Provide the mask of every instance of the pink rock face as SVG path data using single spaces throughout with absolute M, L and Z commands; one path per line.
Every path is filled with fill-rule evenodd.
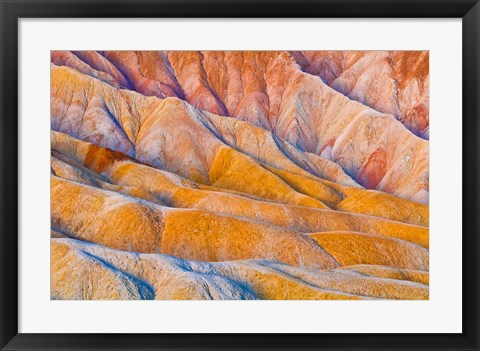
M 367 188 L 381 190 L 409 199 L 426 202 L 428 191 L 428 142 L 414 135 L 428 136 L 428 53 L 389 52 L 134 52 L 123 51 L 119 52 L 52 52 L 52 62 L 64 66 L 69 66 L 85 74 L 80 79 L 93 89 L 81 92 L 73 102 L 67 92 L 69 88 L 59 80 L 52 79 L 52 128 L 116 150 L 145 157 L 144 135 L 149 135 L 148 154 L 162 140 L 161 135 L 175 135 L 164 132 L 174 118 L 178 130 L 182 130 L 183 120 L 180 116 L 184 113 L 170 112 L 162 118 L 156 117 L 153 130 L 142 125 L 145 115 L 139 111 L 142 107 L 161 115 L 168 110 L 156 108 L 162 98 L 175 97 L 189 103 L 175 108 L 188 109 L 194 120 L 203 120 L 200 124 L 185 132 L 199 140 L 194 143 L 204 143 L 198 133 L 205 124 L 206 111 L 219 116 L 230 116 L 271 134 L 287 147 L 280 147 L 282 155 L 288 150 L 302 156 L 294 161 L 299 169 L 319 175 L 312 169 L 312 159 L 325 164 L 332 161 L 343 170 L 336 175 L 351 185 L 357 183 Z M 170 158 L 165 150 L 175 145 L 175 140 L 162 142 L 162 151 L 152 159 L 147 160 L 158 167 Z M 192 150 L 190 166 L 198 163 L 198 152 Z M 143 129 L 141 135 L 129 135 L 129 130 Z M 127 94 L 128 90 L 137 91 L 143 95 Z M 131 101 L 143 100 L 133 105 L 137 111 L 132 110 Z M 114 88 L 106 90 L 101 81 Z M 144 103 L 145 96 L 150 96 L 153 100 Z M 88 77 L 94 77 L 100 81 L 88 81 Z M 98 128 L 99 119 L 103 121 L 102 128 Z M 332 175 L 320 174 L 330 180 Z M 198 168 L 197 174 L 206 174 Z M 55 89 L 58 81 L 60 93 Z M 76 110 L 82 117 L 75 117 Z M 191 105 L 199 110 L 192 110 Z
M 360 184 L 361 184 L 367 188 L 376 188 L 385 175 L 386 171 L 387 159 L 386 151 L 382 148 L 378 148 L 369 156 L 367 161 L 363 166 L 357 178 Z
M 295 73 L 304 72 L 320 77 L 325 83 L 344 95 L 380 112 L 392 114 L 415 134 L 428 139 L 429 113 L 429 59 L 428 52 L 347 51 L 265 52 L 218 52 L 212 51 L 200 52 L 108 51 L 99 53 L 78 51 L 73 53 L 52 52 L 52 62 L 58 65 L 67 65 L 113 85 L 136 90 L 144 95 L 163 98 L 175 96 L 184 99 L 196 107 L 219 115 L 237 117 L 273 130 L 278 115 L 284 91 L 295 77 Z
M 429 111 L 429 57 L 428 52 L 404 51 L 400 52 L 372 51 L 367 52 L 343 51 L 324 52 L 320 51 L 311 51 L 294 54 L 302 68 L 307 72 L 318 76 L 330 86 L 350 98 L 360 102 L 381 112 L 392 114 L 404 124 L 409 130 L 422 137 L 428 139 Z

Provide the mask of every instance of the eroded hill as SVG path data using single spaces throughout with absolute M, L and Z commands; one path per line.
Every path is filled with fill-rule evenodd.
M 51 79 L 51 139 L 52 299 L 428 299 L 429 234 L 428 229 L 428 53 L 366 52 L 52 52 Z

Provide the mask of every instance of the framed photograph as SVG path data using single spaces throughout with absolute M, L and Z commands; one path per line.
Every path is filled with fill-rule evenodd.
M 116 0 L 106 1 L 1 1 L 1 272 L 1 350 L 163 350 L 200 349 L 437 350 L 478 350 L 478 272 L 479 26 L 480 6 L 476 0 L 372 1 L 268 1 Z

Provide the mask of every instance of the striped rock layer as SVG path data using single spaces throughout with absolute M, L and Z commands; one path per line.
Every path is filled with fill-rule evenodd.
M 51 54 L 51 293 L 52 299 L 428 299 L 429 242 L 428 173 L 428 52 L 76 52 L 58 51 Z

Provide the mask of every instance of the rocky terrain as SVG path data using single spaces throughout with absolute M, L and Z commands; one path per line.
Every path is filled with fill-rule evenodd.
M 52 51 L 51 64 L 51 299 L 428 299 L 429 230 L 428 52 L 136 52 Z

